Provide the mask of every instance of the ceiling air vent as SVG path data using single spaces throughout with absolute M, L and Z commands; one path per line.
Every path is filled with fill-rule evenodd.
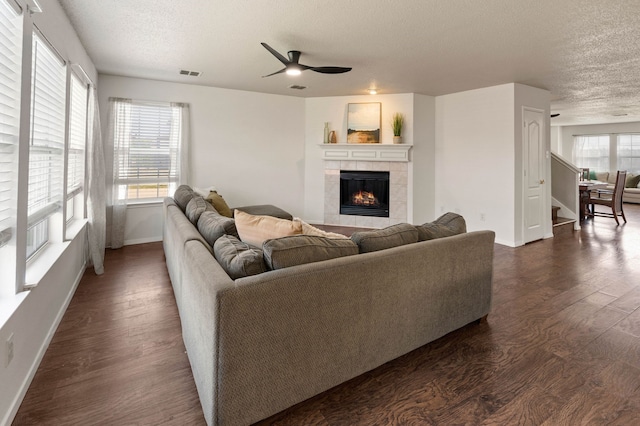
M 180 71 L 180 75 L 184 75 L 197 77 L 201 75 L 202 73 L 197 71 L 181 70 Z
M 288 87 L 292 89 L 301 90 L 306 89 L 306 86 L 296 85 L 292 85 Z

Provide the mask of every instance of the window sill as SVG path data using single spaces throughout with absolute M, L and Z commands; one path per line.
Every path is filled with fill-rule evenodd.
M 152 200 L 139 201 L 131 202 L 127 203 L 127 208 L 142 208 L 162 205 L 163 203 L 163 199 L 154 199 Z
M 12 296 L 4 297 L 0 298 L 0 330 L 4 327 L 7 322 L 18 309 L 29 293 L 29 291 L 23 291 L 19 293 Z
M 25 285 L 27 288 L 35 286 L 39 283 L 61 255 L 69 244 L 69 242 L 63 242 L 61 243 L 49 243 L 40 250 L 33 258 L 28 261 L 26 269 Z
M 73 240 L 89 221 L 86 219 L 73 219 L 67 223 L 66 232 L 66 240 Z

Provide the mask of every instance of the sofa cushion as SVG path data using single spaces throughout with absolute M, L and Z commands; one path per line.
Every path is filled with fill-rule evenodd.
M 222 196 L 217 193 L 217 191 L 210 191 L 210 192 L 206 199 L 210 203 L 211 203 L 217 212 L 222 215 L 230 218 L 233 216 L 231 210 Z
M 436 219 L 435 221 L 416 226 L 416 228 L 419 234 L 419 241 L 425 241 L 460 234 L 466 232 L 466 223 L 463 217 L 457 213 L 448 212 Z
M 262 250 L 254 247 L 251 247 L 247 244 L 230 235 L 224 235 L 216 240 L 213 248 L 215 258 L 228 275 L 234 280 L 240 278 L 261 273 L 267 270 L 264 262 Z
M 361 253 L 371 252 L 417 242 L 418 240 L 418 232 L 414 226 L 406 223 L 402 223 L 387 227 L 383 229 L 367 231 L 359 231 L 352 234 L 351 238 L 358 246 Z
M 302 234 L 305 235 L 318 236 L 327 238 L 338 239 L 346 239 L 350 238 L 345 235 L 337 233 L 325 231 L 315 227 L 311 225 L 296 217 L 292 220 L 295 222 L 300 222 L 302 229 Z
M 235 210 L 239 210 L 253 215 L 270 216 L 282 219 L 292 220 L 293 216 L 289 213 L 280 208 L 273 205 L 251 205 L 253 206 L 236 207 Z
M 640 175 L 628 174 L 626 178 L 625 184 L 625 188 L 637 188 L 639 183 L 640 183 Z
M 609 172 L 595 172 L 595 180 L 597 180 L 601 182 L 608 182 L 609 174 Z
M 287 236 L 302 234 L 302 228 L 300 223 L 289 220 L 276 218 L 271 216 L 260 216 L 252 215 L 236 209 L 234 214 L 236 227 L 241 240 L 254 246 L 261 247 L 265 240 Z
M 186 207 L 190 200 L 196 195 L 192 189 L 187 185 L 180 185 L 176 190 L 173 197 L 176 203 L 180 208 L 184 213 L 186 208 Z
M 358 247 L 354 242 L 349 239 L 332 239 L 319 236 L 298 235 L 266 240 L 262 246 L 263 250 L 264 259 L 268 268 L 274 270 L 293 266 L 303 264 L 327 260 L 345 256 L 355 255 L 359 253 Z
M 194 196 L 188 203 L 185 210 L 185 214 L 194 226 L 197 226 L 198 221 L 202 213 L 206 211 L 210 211 L 214 210 L 212 205 L 206 202 L 202 197 L 198 196 Z
M 208 243 L 212 246 L 214 245 L 216 240 L 222 236 L 227 234 L 239 238 L 236 228 L 234 219 L 229 218 L 221 215 L 216 211 L 204 211 L 201 215 L 197 223 L 197 227 L 200 233 Z

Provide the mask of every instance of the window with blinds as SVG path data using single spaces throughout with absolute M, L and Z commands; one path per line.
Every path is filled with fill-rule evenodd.
M 64 61 L 58 57 L 41 36 L 36 32 L 33 37 L 31 121 L 29 156 L 27 257 L 30 257 L 48 241 L 48 218 L 61 209 L 63 182 L 63 164 L 65 120 L 66 72 Z
M 12 230 L 15 225 L 16 173 L 19 124 L 21 67 L 22 37 L 22 19 L 4 0 L 0 0 L 0 247 L 4 246 L 12 238 Z
M 71 73 L 70 88 L 69 134 L 67 153 L 67 221 L 74 217 L 74 197 L 82 193 L 84 185 L 85 173 L 85 154 L 87 122 L 87 108 L 88 86 L 81 81 L 77 76 Z
M 168 104 L 145 103 L 136 101 L 116 101 L 115 110 L 115 142 L 117 164 L 113 165 L 117 168 L 115 184 L 118 188 L 119 198 L 128 200 L 155 199 L 167 196 L 174 191 L 179 181 L 179 160 L 182 117 L 181 107 Z
M 599 172 L 608 171 L 610 167 L 609 163 L 610 153 L 610 139 L 609 135 L 595 135 L 591 136 L 574 136 L 574 146 L 575 164 L 579 167 L 588 168 L 591 170 Z
M 617 166 L 618 170 L 626 170 L 629 172 L 638 173 L 640 170 L 640 134 L 621 134 L 617 136 Z

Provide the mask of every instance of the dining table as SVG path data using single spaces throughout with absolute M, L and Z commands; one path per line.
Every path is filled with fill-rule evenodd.
M 580 210 L 580 221 L 584 220 L 588 217 L 589 211 L 589 207 L 588 203 L 589 197 L 590 192 L 595 190 L 602 189 L 606 189 L 609 183 L 595 180 L 581 180 L 578 185 L 579 189 Z

